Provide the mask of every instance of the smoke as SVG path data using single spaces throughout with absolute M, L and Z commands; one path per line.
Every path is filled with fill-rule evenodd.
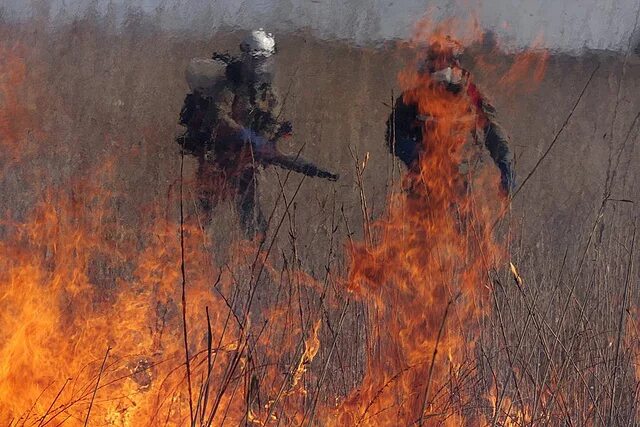
M 544 47 L 558 51 L 579 52 L 585 49 L 626 50 L 630 36 L 634 33 L 640 0 L 542 0 L 534 2 L 527 0 L 488 0 L 481 3 L 477 0 L 354 0 L 347 2 L 325 2 L 317 0 L 219 0 L 214 2 L 207 0 L 94 0 L 89 2 L 82 0 L 3 0 L 2 15 L 7 19 L 27 19 L 34 16 L 45 17 L 54 25 L 85 15 L 104 17 L 116 25 L 120 25 L 133 15 L 147 15 L 158 25 L 167 29 L 209 34 L 220 29 L 245 29 L 263 27 L 279 32 L 309 29 L 314 35 L 327 39 L 344 39 L 359 44 L 372 44 L 387 40 L 408 37 L 418 20 L 428 11 L 432 20 L 468 16 L 471 10 L 483 29 L 495 32 L 508 48 L 519 49 L 528 47 L 542 36 L 545 40 Z

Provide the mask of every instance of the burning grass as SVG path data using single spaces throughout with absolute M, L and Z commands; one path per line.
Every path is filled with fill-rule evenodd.
M 494 226 L 507 202 L 498 195 L 498 173 L 487 167 L 472 177 L 456 173 L 473 123 L 467 100 L 433 89 L 426 77 L 409 69 L 400 74 L 400 85 L 424 114 L 441 118 L 425 130 L 431 138 L 417 174 L 405 175 L 402 188 L 390 196 L 385 214 L 370 224 L 361 164 L 357 173 L 367 231 L 363 243 L 352 237 L 348 220 L 332 207 L 324 272 L 307 275 L 302 268 L 295 203 L 302 181 L 279 176 L 280 191 L 270 216 L 271 237 L 262 245 L 236 240 L 223 255 L 190 202 L 191 185 L 184 176 L 169 181 L 167 192 L 144 204 L 115 187 L 133 156 L 148 152 L 145 145 L 124 149 L 116 124 L 101 136 L 107 149 L 65 179 L 65 191 L 50 186 L 47 172 L 42 172 L 44 185 L 24 185 L 38 199 L 24 212 L 9 212 L 0 227 L 0 421 L 13 426 L 74 425 L 510 425 L 632 425 L 637 416 L 636 329 L 630 310 L 634 275 L 635 235 L 622 242 L 615 259 L 591 249 L 606 206 L 595 220 L 583 252 L 576 259 L 546 264 L 503 236 Z M 5 45 L 2 49 L 0 127 L 3 144 L 21 153 L 3 163 L 4 178 L 35 163 L 43 154 L 42 145 L 57 142 L 42 129 L 64 129 L 64 124 L 53 125 L 46 111 L 39 115 L 24 101 L 27 85 L 42 75 L 33 55 Z M 131 127 L 148 139 L 158 138 L 163 130 L 132 122 Z M 507 76 L 512 79 L 531 69 L 531 57 L 524 57 Z M 345 264 L 334 262 L 343 240 L 348 238 Z M 63 94 L 51 91 L 50 102 L 63 104 Z M 121 207 L 133 203 L 135 215 Z

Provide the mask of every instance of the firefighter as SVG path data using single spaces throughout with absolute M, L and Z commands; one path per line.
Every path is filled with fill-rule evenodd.
M 292 129 L 289 122 L 279 121 L 273 111 L 279 107 L 279 99 L 273 87 L 274 58 L 276 47 L 273 36 L 261 29 L 252 32 L 240 44 L 241 56 L 237 58 L 226 54 L 215 54 L 211 60 L 193 60 L 187 72 L 187 80 L 192 90 L 186 97 L 180 116 L 180 123 L 187 128 L 178 141 L 186 153 L 196 156 L 198 160 L 197 176 L 200 202 L 203 210 L 208 216 L 221 197 L 227 195 L 234 197 L 242 226 L 247 236 L 253 238 L 266 232 L 267 224 L 257 199 L 257 175 L 260 166 L 275 165 L 311 176 L 337 180 L 338 176 L 296 157 L 284 155 L 277 150 L 276 143 L 278 139 L 291 133 Z
M 429 74 L 430 84 L 440 86 L 453 95 L 468 97 L 475 117 L 476 129 L 471 132 L 475 145 L 484 144 L 494 162 L 501 172 L 501 188 L 505 195 L 512 195 L 515 188 L 515 174 L 513 166 L 513 156 L 509 148 L 507 135 L 495 118 L 496 110 L 480 92 L 476 85 L 470 81 L 468 72 L 460 66 L 459 59 L 463 49 L 461 45 L 448 37 L 432 43 L 427 50 L 427 56 L 419 72 Z M 410 172 L 418 172 L 420 155 L 428 141 L 423 141 L 423 133 L 425 122 L 437 118 L 421 117 L 416 104 L 405 102 L 404 92 L 396 100 L 394 109 L 387 122 L 387 143 L 389 148 L 407 167 Z M 460 166 L 460 173 L 470 173 L 470 165 L 464 164 Z

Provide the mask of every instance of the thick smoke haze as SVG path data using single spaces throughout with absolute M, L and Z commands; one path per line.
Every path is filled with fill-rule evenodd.
M 2 12 L 6 20 L 27 19 L 34 16 L 45 17 L 55 24 L 87 14 L 110 17 L 116 24 L 124 22 L 132 13 L 149 15 L 156 24 L 168 29 L 192 31 L 206 34 L 221 28 L 247 29 L 260 26 L 278 32 L 308 29 L 315 35 L 328 39 L 344 39 L 360 44 L 371 44 L 386 40 L 408 37 L 417 21 L 427 13 L 436 21 L 449 17 L 469 18 L 471 10 L 483 29 L 493 31 L 506 47 L 516 49 L 538 44 L 541 39 L 545 47 L 559 51 L 578 52 L 584 49 L 599 49 L 625 51 L 631 42 L 633 48 L 638 42 L 637 20 L 640 0 L 487 0 L 483 2 L 447 0 L 353 0 L 340 2 L 321 0 L 117 0 L 2 0 Z

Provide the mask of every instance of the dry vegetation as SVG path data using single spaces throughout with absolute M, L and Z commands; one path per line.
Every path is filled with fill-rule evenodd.
M 620 195 L 615 171 L 625 167 L 626 148 L 637 140 L 636 121 L 615 136 L 623 148 L 609 163 L 603 197 L 593 201 L 595 212 L 565 246 L 550 238 L 556 230 L 528 230 L 537 243 L 526 242 L 517 208 L 496 225 L 486 219 L 497 207 L 478 213 L 484 202 L 472 199 L 458 209 L 478 218 L 474 230 L 456 241 L 427 237 L 451 222 L 443 217 L 421 228 L 405 216 L 428 209 L 398 194 L 388 199 L 380 189 L 391 182 L 391 173 L 379 174 L 355 148 L 340 165 L 349 183 L 333 188 L 284 172 L 267 171 L 261 181 L 270 230 L 264 245 L 243 241 L 228 203 L 211 224 L 202 224 L 194 202 L 191 159 L 182 158 L 172 139 L 184 90 L 182 71 L 188 58 L 208 50 L 209 41 L 162 33 L 144 21 L 133 21 L 117 35 L 89 18 L 44 34 L 34 30 L 38 26 L 3 24 L 0 69 L 0 145 L 0 186 L 3 216 L 0 231 L 0 422 L 11 425 L 190 425 L 310 425 L 588 425 L 637 425 L 640 373 L 636 368 L 639 345 L 636 204 Z M 385 241 L 428 254 L 400 253 Z M 463 282 L 425 290 L 424 276 L 432 283 Z M 517 198 L 535 198 L 524 187 Z

